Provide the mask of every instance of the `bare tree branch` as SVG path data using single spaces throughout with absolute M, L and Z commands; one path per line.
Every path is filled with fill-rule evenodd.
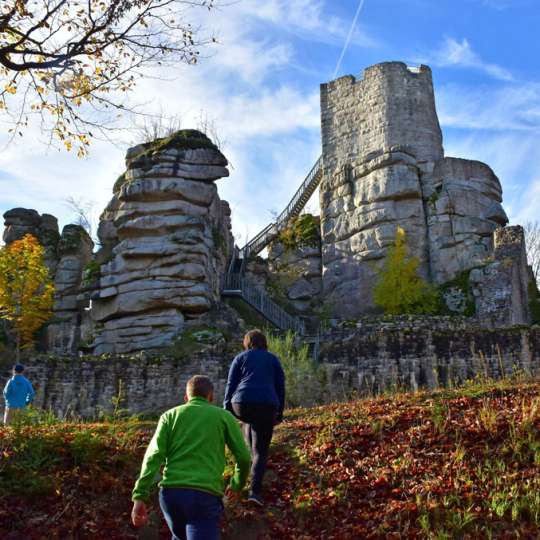
M 115 110 L 129 110 L 121 98 L 134 88 L 143 68 L 168 62 L 197 63 L 200 49 L 216 40 L 208 38 L 198 38 L 199 31 L 188 22 L 188 11 L 202 8 L 210 10 L 215 7 L 215 0 L 32 0 L 3 0 L 0 4 L 0 75 L 5 81 L 0 88 L 0 107 L 12 120 L 11 134 L 19 132 L 25 127 L 25 119 L 29 113 L 39 115 L 44 129 L 49 129 L 68 149 L 77 148 L 79 155 L 86 155 L 91 140 L 95 135 L 95 127 L 106 129 L 105 125 L 92 119 L 88 112 L 109 113 Z

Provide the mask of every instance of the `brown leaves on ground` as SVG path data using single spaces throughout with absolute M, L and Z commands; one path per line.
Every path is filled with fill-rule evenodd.
M 225 540 L 288 539 L 420 539 L 539 538 L 540 510 L 540 431 L 540 383 L 520 384 L 502 383 L 431 393 L 405 394 L 289 412 L 287 423 L 278 428 L 266 478 L 265 509 L 256 509 L 241 501 L 228 502 L 223 532 Z M 137 538 L 139 533 L 129 525 L 130 492 L 154 424 L 133 422 L 100 424 L 58 424 L 24 427 L 19 430 L 0 428 L 0 538 Z M 154 525 L 143 533 L 144 538 L 170 538 L 154 503 Z

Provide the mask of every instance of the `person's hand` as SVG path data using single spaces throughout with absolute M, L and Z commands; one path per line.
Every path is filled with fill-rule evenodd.
M 238 497 L 240 495 L 232 489 L 230 485 L 225 489 L 225 496 L 229 499 L 233 499 Z
M 133 506 L 131 516 L 132 522 L 135 527 L 141 527 L 147 524 L 148 520 L 148 513 L 146 505 L 143 501 L 135 500 Z

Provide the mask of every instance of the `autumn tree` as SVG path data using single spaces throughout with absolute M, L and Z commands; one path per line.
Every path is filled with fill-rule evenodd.
M 437 311 L 439 302 L 437 292 L 431 285 L 421 278 L 418 272 L 419 262 L 418 258 L 409 255 L 404 229 L 398 226 L 393 246 L 389 248 L 384 265 L 374 289 L 374 303 L 384 309 L 385 314 L 396 315 L 402 314 L 433 313 Z
M 48 270 L 44 263 L 44 249 L 33 235 L 27 234 L 20 240 L 14 242 L 0 250 L 0 318 L 11 321 L 16 334 L 17 342 L 17 355 L 22 350 L 33 346 L 36 331 L 51 317 L 52 311 L 54 287 L 51 281 Z
M 37 115 L 45 127 L 70 150 L 75 147 L 80 155 L 84 155 L 95 132 L 104 129 L 102 112 L 124 111 L 126 106 L 122 96 L 134 88 L 143 67 L 180 62 L 191 64 L 197 63 L 200 48 L 214 40 L 200 38 L 197 29 L 187 22 L 189 10 L 198 8 L 213 9 L 215 0 L 1 0 L 0 9 L 0 107 L 12 120 L 11 134 L 21 133 L 31 118 Z

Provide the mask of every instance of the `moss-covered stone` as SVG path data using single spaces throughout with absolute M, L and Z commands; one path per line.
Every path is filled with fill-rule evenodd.
M 126 177 L 125 173 L 122 173 L 117 179 L 114 184 L 113 187 L 113 193 L 118 193 L 123 185 L 126 183 Z
M 100 273 L 101 264 L 95 260 L 91 260 L 85 267 L 83 271 L 83 280 L 82 284 L 87 285 L 95 281 L 100 278 L 101 271 Z
M 82 226 L 78 225 L 71 224 L 65 226 L 63 230 L 62 235 L 58 244 L 58 250 L 60 254 L 66 253 L 78 250 L 81 245 L 83 238 L 88 237 L 88 233 L 86 231 Z
M 178 131 L 169 136 L 157 139 L 148 143 L 141 144 L 141 152 L 134 157 L 128 168 L 140 168 L 145 170 L 151 167 L 153 163 L 153 156 L 167 149 L 173 148 L 181 150 L 207 148 L 219 152 L 217 146 L 203 133 L 199 131 L 186 129 Z

